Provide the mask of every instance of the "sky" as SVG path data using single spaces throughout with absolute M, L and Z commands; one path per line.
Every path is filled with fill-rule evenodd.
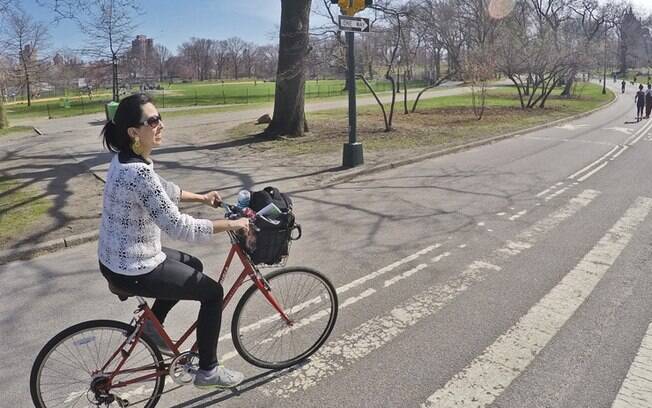
M 143 34 L 168 47 L 171 51 L 176 52 L 178 46 L 192 37 L 223 39 L 234 36 L 260 44 L 277 43 L 281 6 L 280 0 L 249 0 L 245 1 L 203 0 L 141 0 L 144 12 L 135 18 L 136 28 L 133 35 Z M 79 48 L 83 42 L 83 37 L 74 23 L 67 21 L 49 27 L 51 49 L 66 48 Z M 39 6 L 35 0 L 20 0 L 23 7 L 34 19 L 46 23 L 52 22 L 53 14 L 50 10 Z
M 278 35 L 281 7 L 281 0 L 248 0 L 244 1 L 208 0 L 140 0 L 144 10 L 143 14 L 135 18 L 136 28 L 133 35 L 142 34 L 154 39 L 155 43 L 165 45 L 175 54 L 179 45 L 192 37 L 216 39 L 224 39 L 234 36 L 259 44 L 278 43 Z M 82 47 L 83 37 L 72 22 L 63 22 L 49 28 L 51 48 L 55 50 L 67 47 L 73 49 Z M 23 7 L 36 20 L 48 23 L 52 20 L 53 15 L 51 11 L 37 5 L 36 0 L 20 0 Z M 629 0 L 640 10 L 652 13 L 652 0 Z M 313 7 L 322 1 L 312 0 Z M 614 0 L 601 0 L 606 4 Z

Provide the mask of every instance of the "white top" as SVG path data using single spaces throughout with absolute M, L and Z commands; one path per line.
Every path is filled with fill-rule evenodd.
M 181 214 L 177 206 L 180 200 L 181 190 L 176 184 L 168 182 L 154 172 L 153 163 L 148 163 L 141 160 L 131 160 L 121 162 L 116 154 L 111 162 L 108 172 L 104 191 L 102 216 L 99 235 L 98 256 L 101 263 L 115 273 L 134 276 L 150 272 L 166 259 L 166 255 L 161 251 L 161 229 L 174 239 L 189 241 L 209 240 L 213 233 L 213 225 L 210 220 L 196 219 L 186 214 Z

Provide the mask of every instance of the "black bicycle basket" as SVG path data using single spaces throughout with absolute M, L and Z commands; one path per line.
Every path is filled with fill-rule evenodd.
M 247 253 L 254 264 L 259 265 L 275 265 L 283 263 L 287 260 L 292 240 L 298 240 L 301 236 L 301 226 L 295 222 L 295 217 L 292 211 L 292 201 L 287 195 L 272 187 L 267 187 L 263 190 L 252 193 L 251 207 L 254 211 L 258 211 L 270 204 L 274 204 L 281 213 L 272 220 L 263 216 L 256 216 L 254 220 L 255 228 L 250 228 L 247 236 L 241 236 L 240 245 Z

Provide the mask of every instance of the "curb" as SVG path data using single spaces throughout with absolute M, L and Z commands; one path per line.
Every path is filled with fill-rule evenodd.
M 73 235 L 63 238 L 56 239 L 33 245 L 24 245 L 18 250 L 14 249 L 4 250 L 0 251 L 0 265 L 8 263 L 13 261 L 30 259 L 42 255 L 70 247 L 75 246 L 98 239 L 99 234 L 99 230 L 89 232 Z
M 398 160 L 380 165 L 352 170 L 344 174 L 336 175 L 325 181 L 319 184 L 319 188 L 325 188 L 334 186 L 351 180 L 359 176 L 371 174 L 391 169 L 442 156 L 457 153 L 466 150 L 500 141 L 506 139 L 529 133 L 588 116 L 596 112 L 607 108 L 614 104 L 619 98 L 618 94 L 612 90 L 615 97 L 610 101 L 592 110 L 532 127 L 511 132 L 498 136 L 494 136 L 457 146 L 446 148 L 410 158 Z
M 337 175 L 320 184 L 318 188 L 326 188 L 349 181 L 357 177 L 399 167 L 433 158 L 456 153 L 469 149 L 489 144 L 539 130 L 587 116 L 611 106 L 619 99 L 619 95 L 613 91 L 615 96 L 613 100 L 595 109 L 551 122 L 525 129 L 483 139 L 458 146 L 451 147 L 410 158 L 399 160 L 381 165 L 353 170 L 345 174 Z M 33 245 L 25 245 L 19 250 L 12 249 L 0 251 L 0 265 L 19 260 L 25 260 L 49 253 L 97 240 L 99 235 L 99 229 L 88 232 L 69 236 Z M 104 181 L 101 177 L 89 170 L 99 181 Z

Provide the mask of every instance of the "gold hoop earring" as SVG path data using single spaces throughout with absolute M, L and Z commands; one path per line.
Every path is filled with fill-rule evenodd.
M 135 154 L 140 155 L 142 155 L 143 151 L 139 138 L 138 139 L 137 137 L 132 145 L 132 150 Z

